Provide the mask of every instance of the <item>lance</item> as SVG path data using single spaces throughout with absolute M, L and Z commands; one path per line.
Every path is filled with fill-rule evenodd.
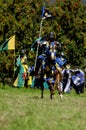
M 43 6 L 42 11 L 42 16 L 40 24 L 40 29 L 38 41 L 37 48 L 35 61 L 34 70 L 35 71 L 37 60 L 39 48 L 40 40 L 42 32 L 42 28 L 43 20 L 44 8 Z M 44 4 L 45 4 L 45 3 L 44 2 Z
M 34 70 L 35 71 L 37 60 L 39 48 L 40 44 L 40 40 L 42 32 L 42 28 L 43 20 L 45 20 L 47 18 L 51 18 L 52 17 L 51 14 L 48 14 L 50 13 L 45 10 L 45 3 L 44 1 L 44 6 L 42 8 L 42 18 L 40 24 L 40 29 L 38 41 L 37 48 L 35 61 Z

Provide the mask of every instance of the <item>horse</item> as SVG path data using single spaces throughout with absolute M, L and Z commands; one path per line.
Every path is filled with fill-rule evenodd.
M 51 62 L 49 58 L 47 63 L 46 61 L 45 63 L 45 67 L 43 67 L 44 65 L 43 63 L 42 70 L 42 74 L 41 72 L 42 76 L 46 75 L 46 77 L 43 77 L 46 82 L 48 83 L 50 92 L 50 98 L 52 99 L 53 94 L 54 95 L 56 88 L 61 96 L 61 94 L 60 83 L 62 78 L 61 71 L 62 70 L 58 67 L 60 69 L 56 69 L 58 68 L 52 63 L 52 60 Z M 43 94 L 44 86 L 41 85 L 41 98 L 43 98 Z M 47 58 L 46 59 L 47 61 Z
M 34 76 L 39 75 L 40 79 L 39 77 L 40 82 L 41 94 L 41 98 L 45 97 L 44 96 L 43 94 L 44 90 L 44 86 L 43 84 L 45 80 L 48 83 L 50 92 L 50 99 L 52 99 L 52 95 L 53 96 L 56 89 L 57 89 L 60 96 L 61 97 L 63 96 L 61 90 L 60 83 L 62 79 L 62 71 L 61 73 L 62 69 L 61 70 L 62 65 L 67 61 L 61 63 L 59 62 L 58 61 L 59 58 L 61 62 L 61 60 L 63 61 L 61 56 L 57 55 L 57 48 L 59 48 L 58 42 L 57 42 L 53 41 L 55 42 L 50 42 L 48 47 L 46 49 L 45 53 L 42 53 L 44 54 L 38 56 L 37 58 L 37 62 L 35 67 L 35 71 L 33 72 L 32 70 L 31 74 L 36 75 Z M 46 78 L 44 77 L 46 74 Z M 64 57 L 63 59 L 65 60 Z

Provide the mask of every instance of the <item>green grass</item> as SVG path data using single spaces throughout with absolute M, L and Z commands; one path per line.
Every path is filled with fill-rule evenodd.
M 28 88 L 29 89 L 24 88 L 20 88 L 20 89 L 7 86 L 3 87 L 0 83 L 0 130 L 85 130 L 86 128 L 86 89 L 84 93 L 85 94 L 77 95 L 74 90 L 70 93 L 72 94 L 65 94 L 63 99 L 61 100 L 57 92 L 56 94 L 55 94 L 52 100 L 49 97 L 49 91 L 47 90 L 44 91 L 44 97 L 42 100 L 40 97 L 40 90 L 36 89 L 32 89 Z

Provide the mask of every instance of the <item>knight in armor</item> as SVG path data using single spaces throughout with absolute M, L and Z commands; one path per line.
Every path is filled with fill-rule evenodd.
M 44 64 L 48 62 L 47 61 L 51 61 L 47 64 L 49 65 L 50 63 L 52 67 L 52 65 L 56 67 L 58 71 L 61 71 L 62 66 L 66 61 L 67 60 L 62 57 L 63 52 L 62 54 L 62 51 L 61 42 L 60 44 L 57 40 L 56 42 L 56 36 L 54 32 L 50 32 L 48 35 L 48 39 L 44 40 L 41 44 L 40 43 L 38 40 L 38 45 L 39 43 L 40 45 L 39 50 L 39 55 L 41 50 L 41 55 L 38 56 L 38 60 L 41 61 L 42 65 L 43 63 L 43 67 L 47 66 Z M 48 57 L 48 60 L 47 59 Z
M 40 46 L 39 51 L 39 58 L 41 53 L 41 55 L 48 55 L 49 54 L 49 50 L 50 52 L 52 48 L 53 50 L 53 54 L 52 55 L 53 59 L 57 58 L 55 56 L 56 53 L 59 55 L 61 54 L 61 48 L 62 50 L 61 45 L 57 40 L 56 42 L 56 37 L 54 32 L 50 32 L 47 36 L 47 38 L 40 43 L 39 39 L 37 43 L 41 45 L 38 46 Z M 56 51 L 56 50 L 57 50 L 58 51 Z

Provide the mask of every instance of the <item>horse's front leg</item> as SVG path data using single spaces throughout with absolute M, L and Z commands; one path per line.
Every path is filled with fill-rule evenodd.
M 63 97 L 62 90 L 61 92 L 60 82 L 56 82 L 54 85 L 54 91 L 56 88 L 61 98 Z
M 53 90 L 51 85 L 50 88 L 51 86 L 50 91 L 50 99 L 52 99 L 53 94 L 54 96 Z
M 54 89 L 57 89 L 59 94 L 61 98 L 63 97 L 60 84 L 62 78 L 60 73 L 57 73 L 56 78 L 54 85 Z
M 50 95 L 50 99 L 52 99 L 52 86 L 49 84 Z
M 54 94 L 53 83 L 52 85 L 51 81 L 48 82 L 49 86 L 50 94 L 50 99 L 52 99 L 52 97 Z
M 41 98 L 45 97 L 43 95 L 44 91 L 44 87 L 43 82 L 44 84 L 44 79 L 42 78 L 40 78 L 40 82 L 41 92 Z

